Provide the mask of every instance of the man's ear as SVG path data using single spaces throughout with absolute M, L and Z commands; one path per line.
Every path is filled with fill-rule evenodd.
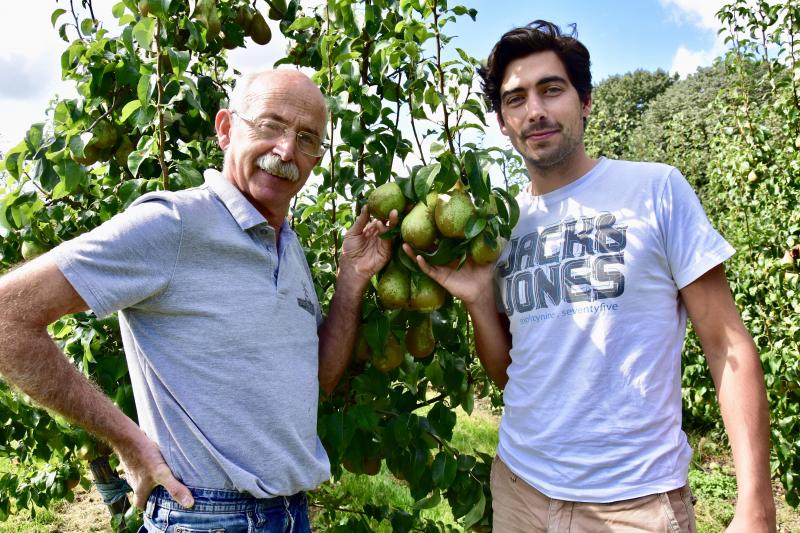
M 584 118 L 588 118 L 592 110 L 592 98 L 590 94 L 586 101 L 582 105 L 582 115 Z
M 220 109 L 217 113 L 215 119 L 215 128 L 217 135 L 219 145 L 222 150 L 226 150 L 231 141 L 231 136 L 232 116 L 229 109 Z
M 500 129 L 503 134 L 503 135 L 508 136 L 507 128 L 506 127 L 505 122 L 500 111 L 498 111 L 497 113 L 496 111 L 496 116 Z

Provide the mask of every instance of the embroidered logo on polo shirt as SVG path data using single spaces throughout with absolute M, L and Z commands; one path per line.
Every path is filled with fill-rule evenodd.
M 309 298 L 308 290 L 305 282 L 303 282 L 304 298 L 297 298 L 298 306 L 305 310 L 313 316 L 316 316 L 313 302 Z

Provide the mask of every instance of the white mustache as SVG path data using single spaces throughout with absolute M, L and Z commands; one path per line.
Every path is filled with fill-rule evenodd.
M 297 181 L 299 178 L 299 171 L 295 163 L 291 161 L 285 162 L 276 154 L 269 153 L 263 155 L 257 159 L 256 164 L 262 169 L 276 176 L 284 178 L 291 181 Z

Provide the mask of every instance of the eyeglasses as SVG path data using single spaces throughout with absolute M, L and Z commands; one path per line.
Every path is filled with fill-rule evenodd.
M 318 136 L 309 132 L 292 130 L 287 124 L 273 119 L 266 119 L 257 121 L 235 110 L 231 110 L 231 114 L 236 115 L 254 129 L 260 137 L 266 140 L 277 140 L 282 138 L 288 133 L 294 133 L 298 149 L 305 154 L 314 157 L 322 157 L 329 146 Z

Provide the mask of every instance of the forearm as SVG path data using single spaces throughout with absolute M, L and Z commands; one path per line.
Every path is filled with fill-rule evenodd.
M 360 322 L 360 315 L 364 291 L 370 281 L 346 268 L 341 268 L 336 283 L 336 289 L 326 318 L 319 330 L 319 376 L 320 386 L 326 394 L 331 394 L 341 378 L 350 359 Z
M 5 381 L 20 389 L 38 404 L 65 417 L 123 453 L 136 446 L 144 436 L 140 429 L 118 408 L 63 355 L 48 335 L 46 329 L 3 320 L 0 324 L 0 373 Z
M 769 416 L 762 370 L 756 349 L 748 334 L 737 335 L 736 341 L 714 353 L 706 353 L 716 387 L 723 419 L 732 449 L 738 488 L 739 503 L 748 505 L 749 512 L 769 512 L 772 505 L 772 496 L 769 460 Z
M 508 380 L 507 369 L 511 362 L 510 352 L 511 346 L 511 338 L 507 324 L 502 320 L 502 316 L 495 309 L 493 299 L 486 298 L 467 305 L 467 309 L 473 322 L 477 354 L 489 377 L 500 389 L 504 388 Z

